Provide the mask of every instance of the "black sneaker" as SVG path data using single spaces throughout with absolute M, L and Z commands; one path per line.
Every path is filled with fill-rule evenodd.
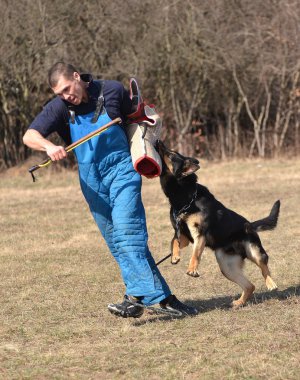
M 119 304 L 110 304 L 108 305 L 108 309 L 111 313 L 124 318 L 130 317 L 137 318 L 141 317 L 143 315 L 144 309 L 143 305 L 139 306 L 136 304 L 140 303 L 140 300 L 136 298 L 131 296 L 125 295 L 124 298 L 123 302 Z
M 175 295 L 171 295 L 164 300 L 160 302 L 160 307 L 165 310 L 168 311 L 176 313 L 177 311 L 178 315 L 180 312 L 182 316 L 194 316 L 198 314 L 200 312 L 195 308 L 187 305 L 181 302 L 177 299 Z

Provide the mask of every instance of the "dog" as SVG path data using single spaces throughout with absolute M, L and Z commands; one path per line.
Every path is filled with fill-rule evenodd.
M 268 264 L 268 256 L 262 245 L 257 231 L 271 230 L 276 227 L 280 209 L 280 200 L 275 202 L 268 217 L 250 223 L 246 218 L 231 210 L 218 201 L 208 189 L 197 182 L 197 176 L 195 172 L 200 168 L 199 161 L 194 158 L 184 156 L 175 151 L 169 149 L 159 140 L 156 147 L 162 160 L 162 171 L 160 177 L 161 188 L 170 202 L 170 219 L 175 232 L 171 242 L 171 264 L 177 264 L 180 260 L 180 249 L 186 247 L 189 243 L 193 243 L 193 249 L 187 272 L 191 277 L 199 277 L 198 269 L 202 253 L 206 246 L 214 251 L 221 271 L 225 277 L 242 287 L 242 293 L 239 299 L 233 301 L 232 306 L 237 307 L 244 306 L 256 288 L 246 277 L 243 272 L 243 263 L 246 258 L 253 262 L 260 268 L 268 290 L 277 289 L 277 284 L 272 280 Z

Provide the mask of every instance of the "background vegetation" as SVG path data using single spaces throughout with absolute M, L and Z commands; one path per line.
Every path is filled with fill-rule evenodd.
M 299 152 L 300 94 L 299 70 L 300 66 L 300 2 L 296 0 L 143 0 L 83 0 L 79 1 L 69 0 L 0 0 L 1 14 L 0 57 L 0 168 L 9 167 L 27 158 L 30 153 L 22 144 L 22 134 L 51 94 L 46 84 L 46 72 L 51 65 L 58 60 L 70 61 L 82 71 L 91 72 L 97 77 L 121 80 L 128 86 L 130 76 L 136 76 L 139 80 L 144 97 L 155 103 L 164 120 L 164 137 L 184 153 L 197 154 L 211 158 L 246 156 L 271 157 L 286 152 L 293 156 Z

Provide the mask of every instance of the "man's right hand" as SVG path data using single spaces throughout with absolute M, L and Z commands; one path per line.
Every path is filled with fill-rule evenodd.
M 64 148 L 65 147 L 55 145 L 51 145 L 46 147 L 46 151 L 47 155 L 51 158 L 52 161 L 57 161 L 66 158 L 67 154 L 67 153 Z
M 41 151 L 45 151 L 52 161 L 57 161 L 63 159 L 67 156 L 67 152 L 65 150 L 63 146 L 59 146 L 54 144 L 48 140 L 43 137 L 39 132 L 33 129 L 28 129 L 23 138 L 23 142 L 29 147 L 33 149 Z

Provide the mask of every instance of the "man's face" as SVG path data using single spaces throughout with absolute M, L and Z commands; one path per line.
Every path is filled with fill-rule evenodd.
M 74 71 L 73 78 L 68 78 L 61 76 L 58 81 L 56 86 L 52 88 L 53 92 L 58 96 L 72 104 L 79 105 L 83 100 L 86 101 L 87 95 L 85 84 L 81 81 L 79 73 L 75 72 Z

